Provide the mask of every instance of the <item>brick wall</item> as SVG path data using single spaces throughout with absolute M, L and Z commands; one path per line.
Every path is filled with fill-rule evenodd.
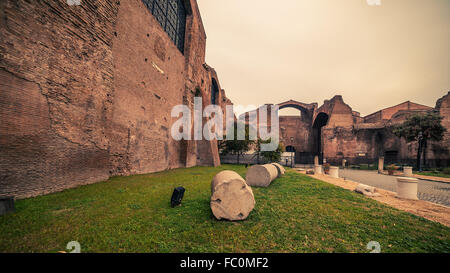
M 44 0 L 40 1 L 6 0 L 0 2 L 0 107 L 0 194 L 11 195 L 21 198 L 53 192 L 80 185 L 102 181 L 113 175 L 125 175 L 152 172 L 175 168 L 205 164 L 220 165 L 216 142 L 198 143 L 194 141 L 174 142 L 170 136 L 170 129 L 176 118 L 170 117 L 172 107 L 183 103 L 191 106 L 197 89 L 208 105 L 210 101 L 210 83 L 211 73 L 204 66 L 205 59 L 206 37 L 197 5 L 195 0 L 189 1 L 185 53 L 181 53 L 145 6 L 141 0 L 117 1 L 109 0 L 105 1 L 83 0 L 81 6 L 69 6 L 65 0 Z

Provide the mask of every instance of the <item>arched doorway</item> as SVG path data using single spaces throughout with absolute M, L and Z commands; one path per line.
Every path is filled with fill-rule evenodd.
M 323 162 L 323 145 L 322 128 L 327 125 L 329 118 L 327 114 L 322 112 L 318 114 L 313 124 L 313 152 L 314 156 L 319 156 L 319 163 L 322 164 Z
M 286 148 L 286 152 L 293 153 L 295 153 L 296 152 L 295 147 L 291 146 L 287 146 Z
M 312 104 L 306 104 L 291 100 L 283 103 L 279 104 L 278 103 L 280 127 L 280 140 L 285 147 L 291 146 L 295 149 L 291 151 L 285 150 L 288 152 L 293 152 L 295 155 L 295 164 L 309 164 L 313 162 L 312 149 L 312 132 L 311 128 L 313 115 L 316 105 Z
M 212 105 L 216 105 L 218 102 L 219 90 L 217 82 L 213 77 L 212 81 L 211 90 L 211 103 Z

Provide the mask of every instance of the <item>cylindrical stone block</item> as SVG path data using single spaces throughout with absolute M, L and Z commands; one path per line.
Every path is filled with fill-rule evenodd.
M 255 199 L 252 190 L 240 175 L 232 171 L 223 171 L 216 175 L 211 182 L 211 187 L 212 193 L 210 205 L 214 216 L 219 220 L 223 219 L 233 221 L 245 220 L 249 215 L 255 206 Z
M 384 157 L 380 157 L 378 163 L 378 170 L 379 172 L 383 172 L 384 168 Z
M 358 184 L 358 185 L 355 189 L 355 191 L 363 194 L 365 192 L 374 193 L 376 192 L 376 188 L 374 187 L 363 184 Z
M 264 187 L 268 187 L 274 179 L 275 180 L 278 176 L 278 170 L 274 165 L 270 164 L 265 164 L 267 165 L 256 165 L 251 167 L 247 172 L 246 177 L 246 181 L 249 186 Z
M 315 174 L 323 174 L 323 172 L 322 165 L 315 165 L 314 170 Z
M 399 177 L 401 178 L 397 178 L 397 197 L 405 199 L 418 200 L 417 194 L 418 192 L 418 179 L 414 178 L 406 177 Z
M 337 178 L 339 178 L 339 168 L 337 167 L 331 166 L 329 171 L 329 175 L 332 177 Z
M 403 168 L 404 174 L 406 177 L 412 177 L 413 175 L 413 167 L 405 167 Z
M 272 165 L 273 165 L 277 168 L 278 172 L 278 177 L 280 177 L 284 175 L 285 174 L 285 170 L 283 166 L 277 163 L 272 163 Z

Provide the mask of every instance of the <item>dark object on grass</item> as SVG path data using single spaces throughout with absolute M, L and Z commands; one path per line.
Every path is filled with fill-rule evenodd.
M 0 215 L 4 215 L 4 214 L 16 212 L 15 211 L 14 197 L 0 197 Z
M 185 190 L 183 187 L 179 187 L 174 190 L 171 200 L 171 207 L 173 208 L 180 205 L 184 196 Z
M 245 164 L 245 168 L 248 168 L 249 164 Z

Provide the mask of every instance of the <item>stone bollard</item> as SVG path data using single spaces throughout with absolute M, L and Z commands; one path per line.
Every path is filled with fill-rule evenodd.
M 319 165 L 319 158 L 320 157 L 316 156 L 314 158 L 314 163 L 315 167 L 317 165 Z
M 223 219 L 233 221 L 245 220 L 249 215 L 255 206 L 255 199 L 251 188 L 246 183 L 244 179 L 238 174 L 232 171 L 222 171 L 214 177 L 211 183 L 211 188 L 212 194 L 210 204 L 211 209 L 215 217 L 219 220 Z
M 403 167 L 404 175 L 407 177 L 413 177 L 413 167 Z
M 323 172 L 322 165 L 315 165 L 314 170 L 315 174 L 323 174 Z
M 275 180 L 278 176 L 278 168 L 271 164 L 267 164 L 265 165 L 256 165 L 251 167 L 247 172 L 246 177 L 246 181 L 249 186 L 264 187 L 268 187 L 274 179 Z
M 380 157 L 378 163 L 378 172 L 381 173 L 384 171 L 384 157 Z
M 397 196 L 398 198 L 414 200 L 418 200 L 417 194 L 418 190 L 418 179 L 414 178 L 406 177 L 399 177 L 401 178 L 397 178 Z
M 339 178 L 339 168 L 337 167 L 331 166 L 330 169 L 329 174 L 330 176 L 335 178 Z
M 277 169 L 278 173 L 278 177 L 280 177 L 284 175 L 285 174 L 285 170 L 283 166 L 277 163 L 272 163 L 272 165 L 274 165 Z

